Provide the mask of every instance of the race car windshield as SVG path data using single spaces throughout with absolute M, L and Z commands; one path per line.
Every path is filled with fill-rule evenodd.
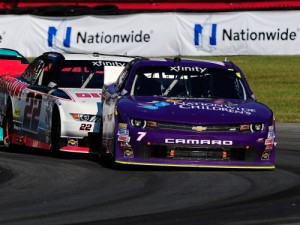
M 58 86 L 64 88 L 101 88 L 103 87 L 104 79 L 104 67 L 102 66 L 94 66 L 92 62 L 93 61 L 84 60 L 78 61 L 80 60 L 67 60 L 69 61 L 64 61 L 63 65 L 62 65 L 60 74 L 59 75 L 59 82 Z
M 244 86 L 239 74 L 233 71 L 222 69 L 209 68 L 189 67 L 182 69 L 178 68 L 173 70 L 168 67 L 142 67 L 137 70 L 133 83 L 133 86 L 131 91 L 131 95 L 138 96 L 153 96 L 172 97 L 195 98 L 211 98 L 215 99 L 219 98 L 230 99 L 248 99 L 249 96 Z

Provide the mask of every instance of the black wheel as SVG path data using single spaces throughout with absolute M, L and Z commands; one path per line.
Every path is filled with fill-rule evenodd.
M 103 143 L 108 140 L 103 139 L 103 124 L 101 120 L 100 128 L 101 140 L 102 141 L 101 146 L 99 152 L 100 164 L 106 167 L 114 167 L 115 165 L 115 160 L 114 153 L 107 153 L 107 147 L 108 143 Z M 115 150 L 113 147 L 113 151 Z
M 62 145 L 61 132 L 61 125 L 60 116 L 57 108 L 55 108 L 53 112 L 52 122 L 51 131 L 51 146 L 50 150 L 53 156 L 58 156 L 60 152 L 60 149 Z
M 11 104 L 9 104 L 7 109 L 6 114 L 3 121 L 3 143 L 7 150 L 13 150 L 14 146 L 12 143 L 13 129 L 13 121 L 12 108 Z

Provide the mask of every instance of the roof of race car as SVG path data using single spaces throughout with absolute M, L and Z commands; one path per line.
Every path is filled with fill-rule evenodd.
M 13 49 L 4 48 L 0 48 L 0 59 L 6 59 L 10 60 L 12 59 L 16 60 L 20 60 L 24 63 L 28 63 L 27 59 L 21 54 L 17 51 Z
M 128 62 L 133 60 L 135 58 L 133 57 L 117 55 L 111 55 L 95 53 L 62 53 L 63 57 L 64 55 L 65 60 L 96 60 L 115 61 L 124 61 Z
M 10 49 L 1 48 L 0 51 L 0 55 L 5 55 L 10 56 L 21 57 L 20 52 L 19 54 L 16 50 Z
M 142 58 L 136 58 L 136 62 L 140 67 L 141 65 L 148 66 L 179 66 L 198 67 L 221 68 L 231 70 L 235 70 L 239 68 L 233 63 L 229 61 L 219 61 L 213 60 L 193 59 L 183 58 L 179 57 L 169 58 L 146 58 L 140 57 Z
M 194 62 L 207 63 L 214 64 L 222 66 L 225 66 L 225 63 L 222 61 L 210 60 L 198 59 L 184 58 L 178 57 L 174 57 L 176 58 L 142 58 L 146 61 L 150 61 L 153 62 L 157 61 L 164 62 Z

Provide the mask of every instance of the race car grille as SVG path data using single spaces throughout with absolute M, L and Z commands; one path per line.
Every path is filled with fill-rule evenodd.
M 252 148 L 248 149 L 241 147 L 224 148 L 220 147 L 208 147 L 186 146 L 173 146 L 173 147 L 165 145 L 143 145 L 139 153 L 140 157 L 145 159 L 154 158 L 170 159 L 195 160 L 217 160 L 240 161 L 245 161 L 250 162 L 254 161 L 254 149 Z
M 236 124 L 232 125 L 204 125 L 202 126 L 198 125 L 182 124 L 172 123 L 158 122 L 157 125 L 157 127 L 161 129 L 178 130 L 182 131 L 201 132 L 213 132 L 230 131 L 232 132 L 239 131 L 239 125 Z

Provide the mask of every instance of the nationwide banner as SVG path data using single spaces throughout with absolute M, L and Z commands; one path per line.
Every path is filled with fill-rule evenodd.
M 56 17 L 41 17 L 29 15 L 0 15 L 0 47 L 16 49 L 26 57 L 35 57 L 47 51 L 70 52 L 91 53 L 95 52 L 111 54 L 153 57 L 183 55 L 187 56 L 208 55 L 300 55 L 300 11 L 267 11 L 204 13 L 149 13 L 107 16 L 85 16 L 60 18 Z

